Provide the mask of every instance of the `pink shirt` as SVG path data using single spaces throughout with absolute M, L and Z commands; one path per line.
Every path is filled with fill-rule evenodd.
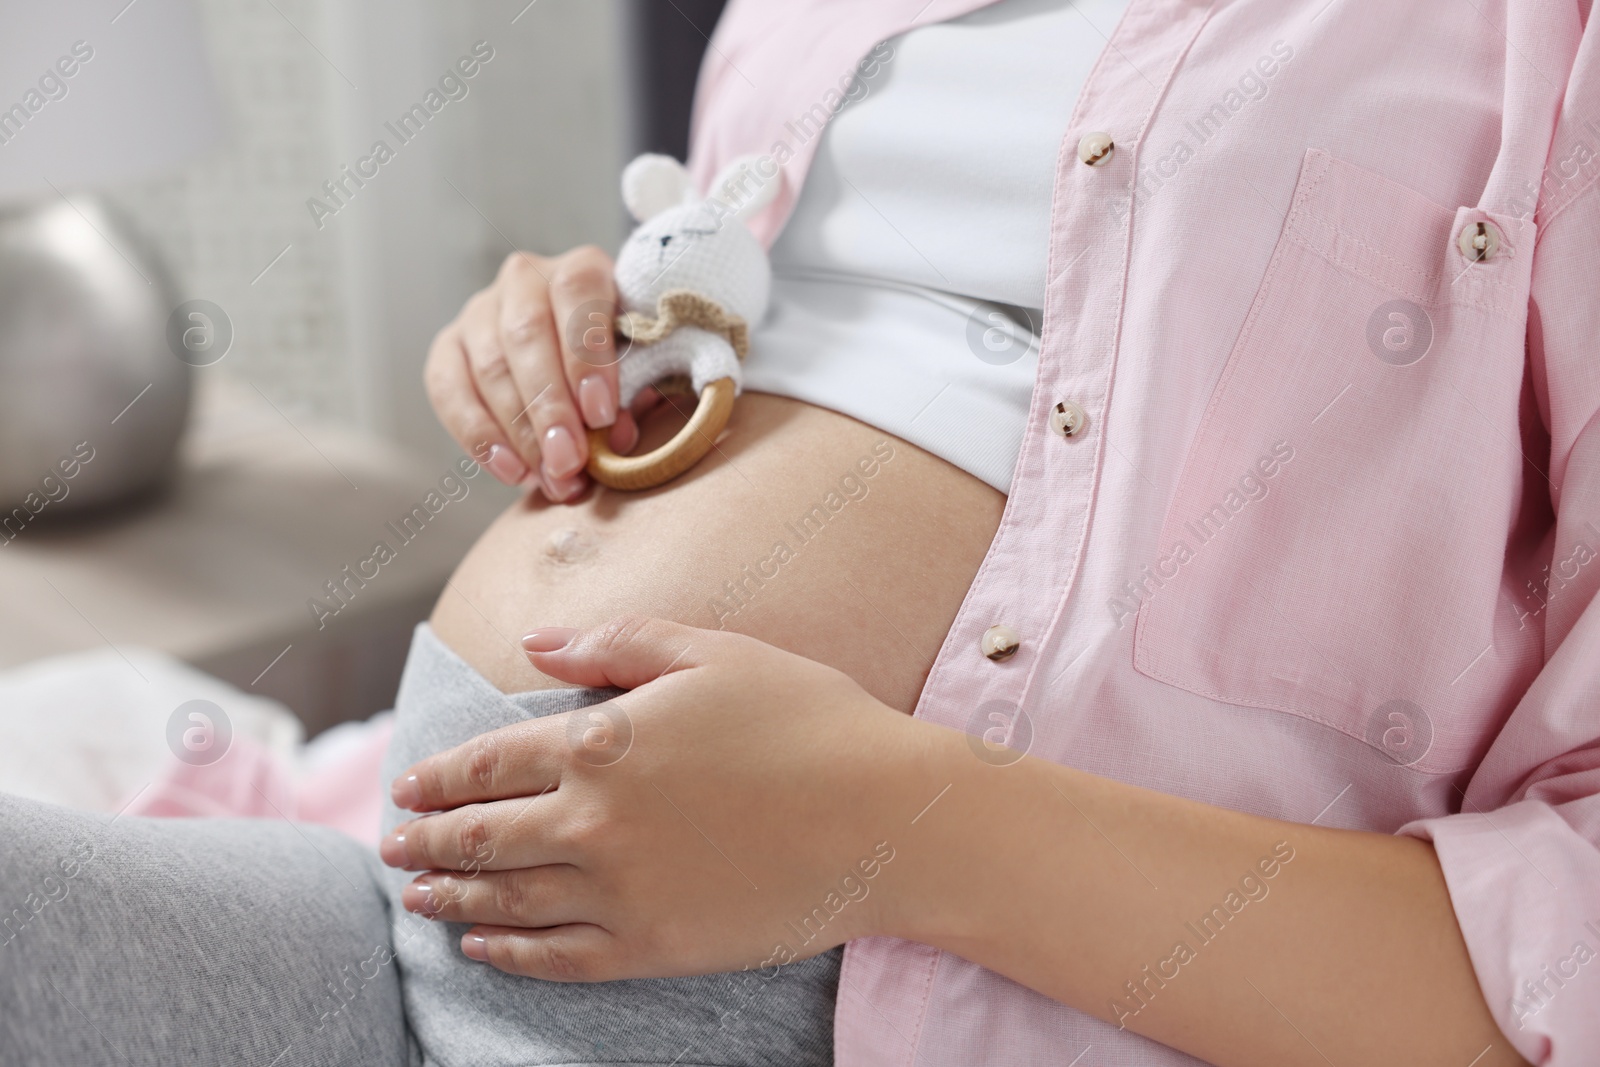
M 1042 354 L 1005 517 L 925 687 L 917 715 L 978 734 L 998 720 L 1034 755 L 1175 795 L 1288 821 L 1426 837 L 1435 844 L 1480 983 L 1505 1034 L 1534 1064 L 1600 1063 L 1600 221 L 1600 46 L 1581 0 L 1233 0 L 1133 0 L 1076 102 L 1057 168 Z M 838 999 L 836 1045 L 840 1067 L 1061 1063 L 1187 1065 L 1191 1058 L 1043 997 L 965 960 L 922 945 L 875 938 L 849 946 Z M 792 208 L 816 142 L 794 118 L 831 110 L 855 64 L 881 39 L 984 6 L 976 0 L 734 0 L 716 33 L 702 75 L 693 162 L 702 181 L 736 154 L 770 153 L 784 185 L 759 230 L 770 242 Z M 994 625 L 1014 628 L 1021 650 L 995 662 L 980 647 Z M 1116 145 L 1100 166 L 1080 162 L 1080 140 L 1101 131 Z M 1162 995 L 1149 981 L 1119 1001 L 1127 1014 Z M 1071 436 L 1058 432 L 1057 408 L 1084 415 Z M 1172 933 L 1204 958 L 1203 938 L 1179 928 Z

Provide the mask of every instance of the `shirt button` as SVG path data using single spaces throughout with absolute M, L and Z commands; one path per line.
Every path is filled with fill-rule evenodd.
M 1503 238 L 1499 230 L 1492 222 L 1480 221 L 1467 225 L 1459 235 L 1458 246 L 1463 256 L 1470 261 L 1477 262 L 1487 261 L 1495 257 L 1501 247 Z
M 1087 424 L 1087 415 L 1079 405 L 1069 401 L 1061 401 L 1054 406 L 1050 414 L 1050 423 L 1055 432 L 1067 438 L 1071 438 L 1083 432 Z
M 1081 139 L 1078 148 L 1080 161 L 1091 166 L 1100 166 L 1110 159 L 1115 149 L 1114 142 L 1109 134 L 1101 131 L 1095 131 L 1087 134 Z
M 1010 659 L 1019 648 L 1021 639 L 1017 631 L 1011 627 L 1002 624 L 992 626 L 984 633 L 981 643 L 983 654 L 992 661 L 1000 662 Z

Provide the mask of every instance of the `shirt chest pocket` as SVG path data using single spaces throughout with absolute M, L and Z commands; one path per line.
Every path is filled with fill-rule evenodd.
M 1381 176 L 1312 149 L 1305 156 L 1289 217 L 1253 304 L 1200 424 L 1161 533 L 1162 556 L 1143 583 L 1134 644 L 1136 668 L 1150 677 L 1221 701 L 1297 714 L 1366 741 L 1420 772 L 1445 772 L 1473 765 L 1495 716 L 1504 716 L 1507 673 L 1521 671 L 1532 636 L 1519 634 L 1519 614 L 1503 591 L 1499 564 L 1520 499 L 1523 462 L 1516 430 L 1524 370 L 1524 330 L 1533 233 L 1532 223 L 1471 208 L 1450 209 Z

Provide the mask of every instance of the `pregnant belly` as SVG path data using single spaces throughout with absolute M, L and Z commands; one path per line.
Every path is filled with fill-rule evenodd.
M 505 692 L 566 685 L 532 670 L 516 642 L 539 625 L 594 626 L 624 611 L 655 615 L 696 626 L 741 632 L 841 669 L 889 705 L 909 712 L 997 527 L 1005 498 L 989 485 L 901 440 L 837 413 L 784 398 L 752 393 L 742 396 L 718 448 L 689 473 L 657 490 L 630 494 L 596 488 L 572 506 L 525 499 L 499 517 L 463 560 L 431 618 L 437 636 Z M 682 420 L 668 410 L 646 424 L 643 448 L 666 439 Z

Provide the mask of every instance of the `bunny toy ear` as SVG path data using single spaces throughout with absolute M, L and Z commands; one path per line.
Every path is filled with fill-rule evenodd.
M 692 189 L 688 172 L 682 164 L 668 156 L 656 154 L 643 154 L 628 164 L 622 174 L 622 194 L 625 205 L 636 220 L 642 222 L 689 200 Z
M 782 174 L 772 159 L 754 155 L 737 157 L 724 167 L 712 182 L 707 200 L 719 201 L 739 219 L 747 223 L 776 198 Z

